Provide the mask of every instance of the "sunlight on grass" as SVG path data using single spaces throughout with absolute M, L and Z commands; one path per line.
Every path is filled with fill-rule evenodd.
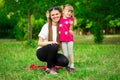
M 70 73 L 65 70 L 65 68 L 62 68 L 57 70 L 58 74 L 57 75 L 45 74 L 46 73 L 42 70 L 30 70 L 29 67 L 31 64 L 42 65 L 46 65 L 46 63 L 42 62 L 39 61 L 36 56 L 37 40 L 35 44 L 36 46 L 35 48 L 28 46 L 25 45 L 26 42 L 22 41 L 18 41 L 10 39 L 0 39 L 0 57 L 1 55 L 0 62 L 0 80 L 119 80 L 120 78 L 120 39 L 120 35 L 105 35 L 105 39 L 104 39 L 102 44 L 95 44 L 93 40 L 93 36 L 91 35 L 88 36 L 84 35 L 82 36 L 75 36 L 74 50 L 75 62 L 75 66 L 76 72 L 74 73 Z

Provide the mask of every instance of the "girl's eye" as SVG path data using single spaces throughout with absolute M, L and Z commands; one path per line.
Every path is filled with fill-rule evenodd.
M 55 14 L 58 15 L 58 13 Z
M 69 10 L 69 12 L 73 13 L 72 12 L 74 11 Z

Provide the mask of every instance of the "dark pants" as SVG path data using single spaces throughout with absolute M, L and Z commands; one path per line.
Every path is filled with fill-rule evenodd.
M 62 54 L 59 54 L 58 51 L 58 44 L 50 44 L 48 45 L 43 47 L 37 50 L 36 54 L 39 60 L 45 62 L 47 62 L 47 68 L 51 68 L 55 66 L 56 65 L 66 67 L 68 64 L 69 63 L 67 58 Z

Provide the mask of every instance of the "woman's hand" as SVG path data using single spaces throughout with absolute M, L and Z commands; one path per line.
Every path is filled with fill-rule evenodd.
M 58 44 L 58 43 L 53 41 L 49 41 L 50 44 Z
M 44 40 L 41 36 L 38 41 L 38 46 L 45 46 L 49 44 L 59 44 L 56 42 L 52 41 L 48 41 L 44 42 Z

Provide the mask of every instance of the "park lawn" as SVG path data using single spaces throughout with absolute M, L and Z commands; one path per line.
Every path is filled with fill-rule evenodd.
M 36 46 L 33 47 L 27 46 L 25 41 L 18 41 L 11 39 L 0 39 L 0 80 L 119 80 L 120 78 L 120 35 L 109 35 L 105 36 L 105 38 L 102 44 L 95 44 L 93 40 L 93 36 L 89 35 L 90 36 L 75 36 L 74 51 L 75 62 L 75 66 L 76 72 L 74 73 L 70 73 L 65 70 L 65 68 L 62 68 L 57 70 L 58 74 L 57 75 L 47 74 L 42 70 L 30 70 L 29 67 L 31 64 L 42 65 L 46 65 L 46 63 L 42 62 L 41 62 L 37 59 L 36 55 L 37 41 L 35 41 L 35 44 Z

